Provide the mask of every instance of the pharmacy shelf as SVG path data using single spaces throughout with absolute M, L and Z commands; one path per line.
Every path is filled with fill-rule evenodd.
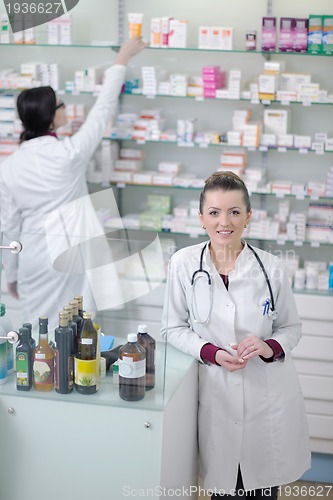
M 279 104 L 284 106 L 295 105 L 301 105 L 305 107 L 311 107 L 311 105 L 319 105 L 323 106 L 328 105 L 333 105 L 333 102 L 302 101 L 277 100 L 261 99 L 251 99 L 241 98 L 237 99 L 221 98 L 206 98 L 202 96 L 179 96 L 164 94 L 145 94 L 138 92 L 123 92 L 122 95 L 136 97 L 144 97 L 148 99 L 162 98 L 183 99 L 191 99 L 200 102 L 205 101 L 205 102 L 209 101 L 232 102 L 234 101 L 239 102 L 248 102 L 252 104 L 261 104 L 267 106 L 273 104 Z
M 320 155 L 329 154 L 333 153 L 333 151 L 326 151 L 320 152 L 316 150 L 312 149 L 302 148 L 286 147 L 282 146 L 262 146 L 256 147 L 236 146 L 226 143 L 212 144 L 214 143 L 200 143 L 198 144 L 193 142 L 183 143 L 175 141 L 163 140 L 131 139 L 127 137 L 103 137 L 106 139 L 117 141 L 124 141 L 139 144 L 137 145 L 153 144 L 157 144 L 159 145 L 164 144 L 177 145 L 178 147 L 189 148 L 205 148 L 210 147 L 229 148 L 236 149 L 245 150 L 249 152 L 259 152 L 276 151 L 279 153 L 294 152 L 298 152 L 301 154 L 314 153 Z
M 111 186 L 115 186 L 119 189 L 124 189 L 128 187 L 155 188 L 178 190 L 188 191 L 201 192 L 202 187 L 189 187 L 169 185 L 147 184 L 138 183 L 130 182 L 132 183 L 124 182 L 111 182 L 109 186 L 96 183 L 87 182 L 89 185 L 101 189 L 107 189 Z M 249 192 L 251 196 L 263 196 L 274 197 L 278 199 L 282 199 L 286 198 L 295 199 L 298 201 L 302 201 L 306 200 L 313 201 L 317 201 L 321 200 L 326 201 L 333 202 L 333 197 L 313 195 L 305 195 L 303 196 L 291 194 L 285 194 L 269 192 L 255 191 Z
M 207 233 L 199 233 L 177 232 L 166 230 L 158 230 L 150 228 L 124 227 L 115 226 L 109 225 L 104 225 L 105 230 L 120 230 L 151 233 L 164 235 L 169 236 L 175 235 L 176 236 L 184 236 L 196 239 L 197 238 L 207 238 Z M 333 243 L 313 241 L 297 241 L 284 239 L 284 237 L 279 237 L 276 239 L 256 238 L 250 237 L 244 237 L 244 239 L 261 243 L 271 243 L 276 244 L 280 246 L 288 245 L 292 245 L 296 247 L 309 246 L 315 248 L 319 248 L 320 246 L 327 247 L 333 246 Z
M 319 53 L 295 52 L 273 51 L 252 50 L 238 49 L 227 50 L 211 49 L 210 48 L 204 49 L 196 47 L 188 47 L 184 48 L 178 47 L 153 47 L 148 45 L 145 50 L 172 51 L 199 52 L 227 53 L 236 54 L 244 54 L 248 55 L 250 54 L 264 56 L 277 55 L 313 57 L 332 57 L 333 54 Z M 2 45 L 16 47 L 37 47 L 60 48 L 86 48 L 105 49 L 120 50 L 121 45 L 113 43 L 107 43 L 103 44 L 99 43 L 94 44 L 88 43 L 66 44 L 58 44 L 38 43 L 26 44 L 11 43 Z

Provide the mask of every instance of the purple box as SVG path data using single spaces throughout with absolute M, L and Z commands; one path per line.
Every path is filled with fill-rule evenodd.
M 263 17 L 262 22 L 262 51 L 276 51 L 276 17 Z
M 293 47 L 294 51 L 299 52 L 306 53 L 307 51 L 308 37 L 308 19 L 302 18 L 296 18 L 295 21 L 293 39 Z
M 295 24 L 295 19 L 293 18 L 282 17 L 280 20 L 279 44 L 279 50 L 285 52 L 293 52 L 293 40 Z

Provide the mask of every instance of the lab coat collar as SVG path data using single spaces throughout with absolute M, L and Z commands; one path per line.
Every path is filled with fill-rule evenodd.
M 241 239 L 244 246 L 242 250 L 238 256 L 235 263 L 235 267 L 233 271 L 231 271 L 229 275 L 237 273 L 242 273 L 246 272 L 253 262 L 253 255 L 247 244 L 245 240 Z M 212 261 L 209 249 L 210 241 L 207 241 L 202 246 L 206 245 L 203 258 L 203 264 L 206 265 L 212 275 L 215 271 L 218 275 L 215 265 Z
M 32 139 L 23 142 L 20 147 L 22 149 L 26 149 L 35 147 L 39 147 L 45 144 L 51 143 L 55 141 L 56 140 L 58 140 L 56 136 L 52 135 L 44 135 L 46 136 L 42 136 Z

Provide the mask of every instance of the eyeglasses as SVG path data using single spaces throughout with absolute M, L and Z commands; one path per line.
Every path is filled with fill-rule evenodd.
M 56 104 L 55 110 L 62 108 L 65 108 L 66 106 L 64 102 L 62 101 L 61 100 L 57 106 Z

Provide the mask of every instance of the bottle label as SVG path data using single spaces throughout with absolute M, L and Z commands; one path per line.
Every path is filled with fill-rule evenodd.
M 28 353 L 22 352 L 18 352 L 16 356 L 16 360 L 17 380 L 17 386 L 27 386 L 29 385 L 28 376 L 29 364 Z
M 35 359 L 45 359 L 45 354 L 43 353 L 36 353 L 35 355 Z
M 91 338 L 82 338 L 81 340 L 81 344 L 90 345 L 94 344 L 93 343 L 93 339 Z
M 97 364 L 96 359 L 90 360 L 82 360 L 75 357 L 74 360 L 74 368 L 75 384 L 81 386 L 97 386 Z
M 54 383 L 54 358 L 48 359 L 41 361 L 38 360 L 40 355 L 35 355 L 35 359 L 33 365 L 33 375 L 35 384 L 40 386 L 52 384 Z M 45 357 L 45 353 L 43 356 Z
M 135 361 L 130 357 L 126 356 L 122 359 L 118 359 L 119 365 L 119 376 L 126 378 L 137 378 L 145 376 L 146 366 L 146 360 Z
M 2 379 L 6 379 L 7 375 L 7 353 L 6 342 L 4 342 L 0 344 L 0 380 Z

